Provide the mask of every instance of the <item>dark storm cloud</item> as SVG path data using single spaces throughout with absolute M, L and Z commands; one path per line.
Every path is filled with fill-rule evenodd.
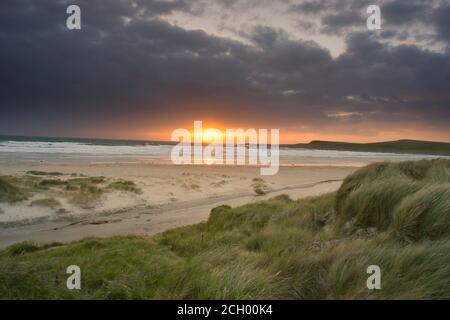
M 321 21 L 325 31 L 332 33 L 333 31 L 337 32 L 344 28 L 345 28 L 357 25 L 364 25 L 365 20 L 363 16 L 358 11 L 352 10 L 354 11 L 344 11 L 337 13 L 333 14 L 329 14 L 323 17 Z
M 317 14 L 334 12 L 352 9 L 356 10 L 360 10 L 360 9 L 368 6 L 371 2 L 363 0 L 301 0 L 299 1 L 292 1 L 290 5 L 290 10 L 298 13 L 309 14 Z
M 413 46 L 405 46 L 387 47 L 365 34 L 355 34 L 348 38 L 348 51 L 335 60 L 339 70 L 337 74 L 344 82 L 336 81 L 341 84 L 339 91 L 346 91 L 349 96 L 363 92 L 376 97 L 385 97 L 389 99 L 395 97 L 402 97 L 406 101 L 411 98 L 415 100 L 423 99 L 424 103 L 430 102 L 434 99 L 443 99 L 448 102 L 447 86 L 450 80 L 450 61 L 447 55 L 423 51 Z
M 447 41 L 448 43 L 450 40 L 450 3 L 447 4 L 447 5 L 439 8 L 439 10 L 435 10 L 432 15 L 432 20 L 434 23 L 436 28 L 438 39 Z
M 425 1 L 395 1 L 386 3 L 382 7 L 383 18 L 388 24 L 401 25 L 406 24 L 417 21 L 425 21 L 429 11 L 433 11 L 431 5 Z
M 442 41 L 448 43 L 450 31 L 449 21 L 450 11 L 450 0 L 411 0 L 407 1 L 401 0 L 379 0 L 375 1 L 357 0 L 319 0 L 315 1 L 305 0 L 298 0 L 291 3 L 288 13 L 298 15 L 300 20 L 314 18 L 313 23 L 316 28 L 310 27 L 309 30 L 314 29 L 326 34 L 339 35 L 355 31 L 362 31 L 365 29 L 366 9 L 371 4 L 379 5 L 381 9 L 382 27 L 385 37 L 394 40 L 403 41 L 409 38 L 416 40 L 418 44 L 427 45 L 431 43 Z M 310 24 L 313 20 L 308 20 Z
M 352 0 L 321 0 L 311 1 L 307 0 L 305 1 L 294 1 L 289 8 L 288 13 L 298 15 L 300 20 L 309 19 L 308 22 L 314 24 L 316 30 L 320 30 L 321 33 L 330 34 L 341 34 L 348 31 L 350 29 L 360 29 L 365 27 L 365 19 L 362 14 L 369 4 L 374 4 L 370 1 Z M 310 29 L 314 29 L 312 26 Z
M 2 113 L 19 112 L 26 114 L 32 109 L 39 110 L 41 116 L 47 113 L 84 117 L 82 111 L 89 111 L 89 118 L 126 116 L 141 111 L 147 114 L 157 112 L 176 100 L 188 101 L 197 96 L 206 98 L 211 95 L 231 94 L 241 86 L 245 86 L 243 70 L 239 66 L 240 61 L 227 58 L 225 54 L 228 50 L 245 58 L 243 47 L 225 39 L 212 38 L 200 31 L 187 31 L 157 19 L 149 20 L 141 18 L 140 7 L 132 8 L 129 1 L 92 2 L 81 3 L 84 28 L 80 31 L 68 31 L 65 27 L 65 6 L 48 6 L 54 11 L 41 15 L 43 8 L 21 11 L 22 3 L 10 3 L 8 7 L 21 16 L 14 24 L 2 21 L 0 37 L 2 44 L 0 51 L 0 60 L 2 64 L 1 83 L 1 99 Z M 33 27 L 18 34 L 15 25 L 26 25 L 31 20 Z M 120 17 L 124 15 L 133 19 L 126 25 Z M 109 3 L 115 3 L 110 10 Z
M 313 14 L 311 15 L 317 14 L 321 12 L 327 8 L 327 6 L 326 1 L 319 0 L 317 1 L 307 1 L 299 3 L 291 4 L 290 8 L 289 9 L 290 12 L 295 12 L 305 14 Z
M 348 121 L 376 120 L 382 122 L 415 119 L 447 129 L 449 119 L 450 56 L 446 53 L 437 53 L 414 46 L 384 44 L 375 32 L 350 32 L 346 37 L 347 51 L 335 59 L 328 51 L 313 41 L 294 40 L 283 30 L 262 26 L 240 32 L 248 43 L 212 36 L 202 31 L 190 31 L 170 24 L 159 17 L 175 10 L 191 12 L 190 1 L 108 1 L 92 0 L 76 1 L 82 7 L 82 31 L 70 31 L 65 28 L 65 9 L 68 2 L 49 0 L 5 0 L 0 5 L 0 133 L 33 133 L 65 130 L 69 128 L 127 123 L 138 125 L 160 122 L 161 118 L 224 117 L 233 120 L 275 121 L 274 126 L 296 123 L 306 120 L 318 127 L 339 121 L 339 115 L 345 114 Z M 330 25 L 343 26 L 353 19 L 333 18 L 324 19 Z M 444 18 L 435 20 L 441 37 L 448 35 Z M 328 6 L 338 2 L 318 2 Z

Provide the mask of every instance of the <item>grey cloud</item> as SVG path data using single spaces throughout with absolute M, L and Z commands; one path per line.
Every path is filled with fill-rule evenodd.
M 342 12 L 330 14 L 323 17 L 322 20 L 323 31 L 330 33 L 338 33 L 342 31 L 342 29 L 355 26 L 358 27 L 365 27 L 365 18 L 361 15 L 359 11 L 342 11 Z
M 140 125 L 146 122 L 155 123 L 166 117 L 225 116 L 239 120 L 246 117 L 261 121 L 276 121 L 280 123 L 295 123 L 300 119 L 324 126 L 339 120 L 327 115 L 345 112 L 356 117 L 347 117 L 346 121 L 362 121 L 370 118 L 381 122 L 385 116 L 392 121 L 411 117 L 446 128 L 450 119 L 448 86 L 450 88 L 450 58 L 448 53 L 436 53 L 413 46 L 391 45 L 381 42 L 375 33 L 347 33 L 347 52 L 334 59 L 328 51 L 313 41 L 294 40 L 283 30 L 260 26 L 242 33 L 250 44 L 210 35 L 202 31 L 189 31 L 157 18 L 158 14 L 166 14 L 172 10 L 189 10 L 184 2 L 178 1 L 163 5 L 159 2 L 140 1 L 135 8 L 126 0 L 81 2 L 84 25 L 82 31 L 68 31 L 65 27 L 65 2 L 20 0 L 6 0 L 0 6 L 0 65 L 0 129 L 9 131 L 43 130 L 52 126 L 59 130 L 65 127 L 86 125 L 93 121 L 98 125 L 131 121 Z M 441 35 L 445 35 L 445 21 L 437 20 L 440 25 Z M 122 22 L 123 15 L 132 18 L 127 25 Z
M 314 15 L 318 14 L 323 11 L 327 8 L 327 4 L 326 1 L 318 0 L 316 1 L 306 1 L 301 3 L 291 4 L 290 8 L 289 9 L 290 12 L 295 12 L 307 15 L 312 14 L 310 15 Z
M 429 12 L 433 10 L 429 3 L 422 1 L 393 1 L 382 5 L 382 10 L 383 18 L 388 25 L 401 25 L 415 22 L 420 21 L 425 21 Z
M 432 19 L 435 25 L 437 35 L 438 39 L 447 41 L 448 43 L 450 40 L 450 4 L 445 5 L 447 6 L 442 7 L 435 11 L 432 15 Z

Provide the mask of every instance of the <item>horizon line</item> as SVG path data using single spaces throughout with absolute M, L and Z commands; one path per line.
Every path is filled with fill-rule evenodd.
M 36 135 L 24 135 L 4 134 L 0 134 L 0 137 L 30 138 L 55 139 L 63 139 L 96 140 L 109 141 L 132 142 L 146 142 L 168 144 L 175 144 L 179 142 L 175 141 L 165 140 L 139 139 L 117 138 L 107 138 L 87 137 L 65 136 L 58 136 Z M 384 140 L 372 142 L 350 142 L 346 141 L 326 140 L 311 140 L 308 142 L 282 143 L 279 143 L 280 146 L 284 146 L 307 145 L 316 142 L 338 143 L 351 144 L 372 144 L 392 142 L 411 141 L 417 142 L 438 143 L 450 143 L 450 141 L 435 141 L 431 140 L 409 139 L 404 139 L 388 140 Z

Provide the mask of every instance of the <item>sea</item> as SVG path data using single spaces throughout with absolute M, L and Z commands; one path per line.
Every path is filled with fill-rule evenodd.
M 150 163 L 171 164 L 170 156 L 175 143 L 171 142 L 132 140 L 94 139 L 80 138 L 46 137 L 4 136 L 0 136 L 0 162 L 19 162 L 74 163 L 90 163 L 94 164 L 105 163 Z M 450 158 L 441 156 L 418 154 L 361 152 L 347 151 L 319 150 L 296 148 L 280 147 L 279 155 L 280 165 L 289 166 L 363 166 L 372 162 L 385 161 L 399 161 L 442 158 Z M 225 152 L 232 152 L 228 148 Z

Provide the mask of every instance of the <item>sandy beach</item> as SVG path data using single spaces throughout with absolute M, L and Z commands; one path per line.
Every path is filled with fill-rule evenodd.
M 280 169 L 276 175 L 262 177 L 259 166 L 213 165 L 175 165 L 169 160 L 172 146 L 115 141 L 106 143 L 102 141 L 3 141 L 0 145 L 0 175 L 26 191 L 20 198 L 0 202 L 0 247 L 5 247 L 14 243 L 27 240 L 39 243 L 64 242 L 76 241 L 88 237 L 106 237 L 116 235 L 153 235 L 172 228 L 206 221 L 212 208 L 225 204 L 236 206 L 267 199 L 282 194 L 288 195 L 293 199 L 319 195 L 337 190 L 345 177 L 357 169 L 370 163 L 381 161 L 401 161 L 407 159 L 429 159 L 437 156 L 358 152 L 315 150 L 280 148 Z
M 242 166 L 177 166 L 169 164 L 135 163 L 117 163 L 101 164 L 85 163 L 77 164 L 71 163 L 12 162 L 2 162 L 1 171 L 2 175 L 20 176 L 31 170 L 47 172 L 59 172 L 70 177 L 75 174 L 83 176 L 102 176 L 110 181 L 123 180 L 133 181 L 140 190 L 138 194 L 127 192 L 116 191 L 105 194 L 89 208 L 79 208 L 62 199 L 57 199 L 61 204 L 60 208 L 36 207 L 29 207 L 34 198 L 15 204 L 0 204 L 0 247 L 5 247 L 13 243 L 27 240 L 43 243 L 76 241 L 88 237 L 103 237 L 128 234 L 151 235 L 176 227 L 197 223 L 206 220 L 212 208 L 224 204 L 235 206 L 262 200 L 282 194 L 297 198 L 318 195 L 336 190 L 344 177 L 357 168 L 347 166 L 283 166 L 276 176 L 260 176 L 258 167 Z M 255 193 L 255 185 L 259 185 L 263 190 L 262 194 Z

